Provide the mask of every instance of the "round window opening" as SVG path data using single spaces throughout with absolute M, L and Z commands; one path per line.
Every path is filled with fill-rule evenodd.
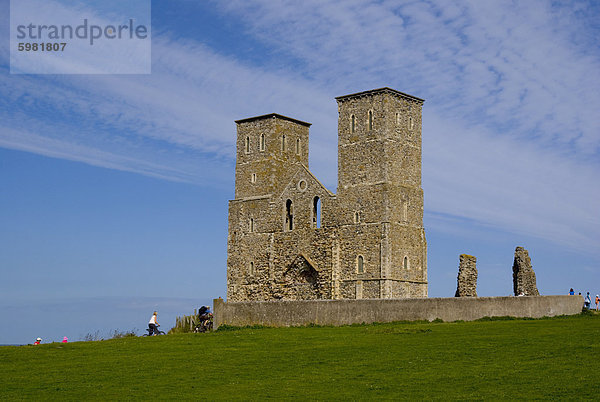
M 304 180 L 300 180 L 298 183 L 297 187 L 299 191 L 305 191 L 307 188 L 307 182 Z

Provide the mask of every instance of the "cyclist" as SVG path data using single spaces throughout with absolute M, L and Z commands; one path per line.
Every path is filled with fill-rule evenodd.
M 161 325 L 158 323 L 157 312 L 155 310 L 150 320 L 148 325 L 149 327 L 149 332 L 153 335 L 157 335 L 158 333 L 158 327 Z

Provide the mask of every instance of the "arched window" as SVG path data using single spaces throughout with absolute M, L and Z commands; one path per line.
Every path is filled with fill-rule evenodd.
M 403 268 L 407 270 L 410 269 L 408 257 L 406 255 L 403 260 Z
M 286 136 L 284 135 L 282 136 L 281 145 L 281 150 L 284 151 L 286 150 Z
M 252 218 L 250 218 L 250 232 L 254 232 L 254 219 Z
M 250 275 L 254 275 L 254 263 L 252 260 L 249 265 L 249 273 Z
M 313 219 L 313 228 L 320 228 L 321 226 L 321 202 L 319 197 L 314 197 L 313 202 L 313 211 L 312 215 Z
M 359 274 L 363 274 L 364 272 L 364 257 L 361 255 L 360 254 L 357 258 L 357 273 Z
M 351 115 L 351 133 L 354 133 L 356 128 L 356 119 L 355 115 Z
M 248 153 L 250 152 L 250 138 L 248 137 L 246 137 L 245 142 L 245 152 Z
M 295 150 L 297 155 L 300 155 L 300 139 L 297 139 L 296 142 L 296 150 Z
M 292 202 L 289 198 L 286 202 L 286 210 L 285 221 L 285 225 L 284 230 L 289 231 L 293 230 L 293 207 Z
M 368 113 L 368 129 L 369 131 L 373 129 L 373 111 L 369 110 Z
M 261 134 L 260 139 L 260 151 L 264 151 L 265 149 L 265 135 L 263 134 Z

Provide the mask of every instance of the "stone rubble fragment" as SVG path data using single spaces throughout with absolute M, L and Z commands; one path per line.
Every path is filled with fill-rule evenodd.
M 527 250 L 522 247 L 516 247 L 513 266 L 513 287 L 515 296 L 539 296 L 539 294 L 536 283 L 536 278 L 535 273 L 532 268 L 531 261 Z
M 478 272 L 476 266 L 476 258 L 477 257 L 465 254 L 460 254 L 459 271 L 457 279 L 457 289 L 454 297 L 477 297 L 477 290 L 476 292 Z

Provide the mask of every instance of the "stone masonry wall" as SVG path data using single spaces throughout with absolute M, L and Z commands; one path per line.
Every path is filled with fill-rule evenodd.
M 469 255 L 464 254 L 460 255 L 459 270 L 457 280 L 457 289 L 454 297 L 477 297 L 477 293 L 476 289 L 477 285 L 477 278 L 478 274 L 476 266 L 476 257 Z
M 460 320 L 469 321 L 485 317 L 504 316 L 539 318 L 545 316 L 572 315 L 581 313 L 582 301 L 580 296 L 559 295 L 561 296 L 504 297 L 401 299 L 323 300 L 244 302 L 225 302 L 221 299 L 214 299 L 214 323 L 215 329 L 224 324 L 235 326 L 257 325 L 274 326 L 299 326 L 312 324 L 323 325 L 348 325 L 358 323 L 389 322 L 407 320 L 430 320 L 441 319 L 448 322 Z
M 515 296 L 521 295 L 528 296 L 538 296 L 539 294 L 537 287 L 535 273 L 532 268 L 531 261 L 527 250 L 522 247 L 516 247 L 513 268 L 513 287 Z

